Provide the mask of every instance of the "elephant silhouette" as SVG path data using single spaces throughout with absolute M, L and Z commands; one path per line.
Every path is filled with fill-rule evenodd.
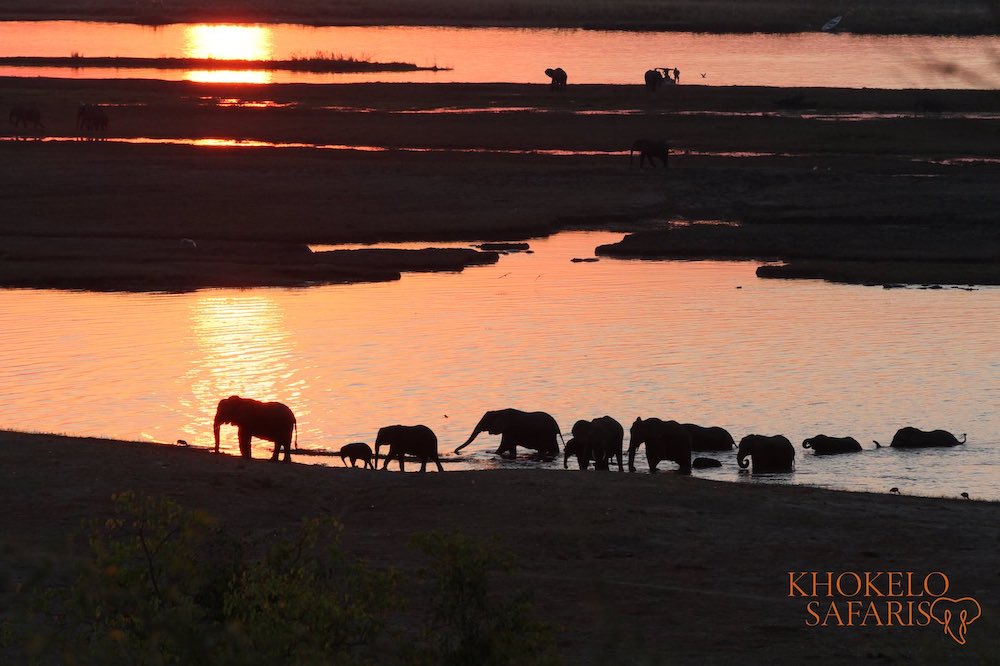
M 669 146 L 665 140 L 636 139 L 633 143 L 630 150 L 630 169 L 632 169 L 634 156 L 635 152 L 639 152 L 640 156 L 639 169 L 643 168 L 647 160 L 652 168 L 656 166 L 654 160 L 660 160 L 665 170 L 668 166 Z
M 218 403 L 213 425 L 215 452 L 219 453 L 220 441 L 220 427 L 224 424 L 237 425 L 240 451 L 242 458 L 251 459 L 251 439 L 255 437 L 275 443 L 271 461 L 277 461 L 280 451 L 284 451 L 284 462 L 290 462 L 290 454 L 293 432 L 295 433 L 295 444 L 297 450 L 297 424 L 295 416 L 287 406 L 278 402 L 263 402 L 234 395 L 224 399 Z
M 691 438 L 692 451 L 696 452 L 717 451 L 731 451 L 735 446 L 735 442 L 731 434 L 723 428 L 716 426 L 705 427 L 695 424 L 686 423 L 681 425 L 688 431 Z
M 37 105 L 33 104 L 18 104 L 11 108 L 9 115 L 9 122 L 16 128 L 20 127 L 24 129 L 28 129 L 30 124 L 32 129 L 38 130 L 45 129 L 41 119 L 41 112 Z
M 629 472 L 636 472 L 634 462 L 636 453 L 640 445 L 645 444 L 650 473 L 654 473 L 659 462 L 666 460 L 676 462 L 679 466 L 679 473 L 690 474 L 692 469 L 691 456 L 691 437 L 687 430 L 677 421 L 666 421 L 656 418 L 637 418 L 630 428 Z
M 356 466 L 356 461 L 361 460 L 364 468 L 376 469 L 373 463 L 373 453 L 371 448 L 367 443 L 361 442 L 354 442 L 342 446 L 339 452 L 340 458 L 346 468 L 346 459 L 350 459 L 352 468 Z
M 624 430 L 621 424 L 609 415 L 590 420 L 580 420 L 575 423 L 572 429 L 573 438 L 564 446 L 564 467 L 567 467 L 567 462 L 570 455 L 576 455 L 580 470 L 586 470 L 592 460 L 596 470 L 608 470 L 611 459 L 617 458 L 619 471 L 623 471 L 623 448 Z
M 80 104 L 77 111 L 76 122 L 78 130 L 84 132 L 103 132 L 107 130 L 109 123 L 109 118 L 104 108 L 98 105 L 92 104 Z
M 905 427 L 897 430 L 889 446 L 896 448 L 917 448 L 950 447 L 966 443 L 966 435 L 962 434 L 962 441 L 948 431 L 942 430 L 924 431 L 914 427 Z M 873 440 L 877 447 L 883 447 L 879 442 Z
M 562 438 L 560 429 L 554 418 L 546 412 L 526 412 L 511 408 L 485 412 L 468 439 L 454 450 L 456 454 L 466 447 L 483 431 L 493 435 L 502 435 L 500 444 L 495 454 L 515 458 L 517 446 L 535 450 L 542 456 L 553 458 L 559 454 L 558 438 Z
M 568 77 L 566 72 L 561 68 L 549 68 L 545 70 L 545 74 L 551 79 L 550 84 L 550 90 L 556 91 L 564 89 L 566 86 Z
M 404 471 L 404 455 L 411 455 L 421 460 L 420 472 L 425 472 L 428 460 L 434 461 L 439 472 L 443 471 L 438 454 L 438 439 L 431 429 L 424 425 L 407 426 L 403 425 L 392 425 L 383 427 L 378 431 L 375 443 L 375 457 L 374 464 L 377 469 L 379 450 L 381 446 L 388 445 L 389 449 L 383 466 L 384 470 L 394 457 L 398 458 L 400 471 Z
M 768 436 L 750 434 L 741 439 L 737 455 L 738 464 L 741 469 L 746 469 L 752 463 L 752 472 L 787 472 L 793 470 L 795 453 L 795 449 L 789 440 L 782 435 Z
M 805 439 L 801 444 L 804 449 L 813 449 L 814 453 L 818 455 L 830 455 L 857 452 L 863 451 L 860 443 L 852 437 L 832 437 L 821 434 L 810 438 Z

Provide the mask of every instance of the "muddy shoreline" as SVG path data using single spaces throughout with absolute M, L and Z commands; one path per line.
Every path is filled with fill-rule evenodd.
M 640 252 L 622 252 L 622 256 L 758 258 L 812 262 L 767 276 L 807 276 L 862 283 L 1000 284 L 996 216 L 1000 206 L 1000 98 L 992 91 L 799 89 L 686 86 L 652 97 L 639 86 L 574 86 L 555 96 L 543 85 L 459 84 L 226 85 L 183 82 L 0 78 L 0 106 L 34 102 L 42 112 L 45 130 L 5 128 L 0 154 L 15 169 L 0 185 L 0 234 L 8 247 L 0 261 L 0 285 L 134 290 L 137 266 L 158 291 L 220 285 L 209 268 L 192 265 L 180 241 L 257 244 L 258 252 L 231 252 L 227 286 L 248 286 L 370 279 L 401 271 L 386 255 L 364 261 L 365 275 L 315 256 L 291 266 L 283 245 L 390 241 L 394 240 L 522 240 L 568 229 L 665 230 L 669 221 L 723 220 L 741 227 L 685 228 L 683 252 L 648 232 Z M 672 146 L 669 170 L 630 166 L 629 147 L 638 137 L 663 137 Z M 106 133 L 79 134 L 74 121 L 79 102 L 105 105 L 111 122 Z M 440 268 L 455 271 L 453 255 Z M 136 242 L 159 241 L 156 251 Z
M 0 560 L 12 584 L 42 560 L 65 566 L 66 537 L 86 520 L 109 515 L 112 493 L 128 489 L 172 499 L 189 508 L 206 509 L 236 531 L 264 535 L 310 516 L 333 516 L 344 522 L 343 546 L 378 566 L 391 566 L 406 574 L 421 566 L 418 554 L 406 545 L 414 534 L 453 529 L 513 551 L 519 562 L 511 573 L 497 573 L 493 585 L 532 590 L 537 613 L 555 625 L 559 655 L 571 664 L 656 663 L 668 651 L 670 662 L 698 663 L 799 661 L 809 654 L 831 664 L 868 662 L 985 663 L 1000 649 L 994 533 L 982 527 L 998 522 L 999 503 L 841 492 L 805 487 L 712 482 L 667 472 L 656 475 L 534 470 L 404 474 L 253 461 L 180 447 L 2 431 L 0 445 L 5 461 L 4 510 L 0 515 Z M 985 611 L 969 629 L 967 645 L 958 646 L 937 627 L 808 627 L 804 599 L 789 598 L 788 571 L 940 571 L 949 577 L 953 596 L 975 596 Z

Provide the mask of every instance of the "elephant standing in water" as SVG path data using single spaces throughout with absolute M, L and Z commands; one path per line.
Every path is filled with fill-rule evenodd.
M 790 441 L 782 435 L 768 436 L 753 434 L 742 438 L 739 445 L 737 458 L 740 468 L 745 469 L 750 466 L 751 461 L 746 458 L 752 458 L 753 472 L 787 472 L 793 470 L 795 450 Z
M 455 454 L 471 443 L 480 433 L 485 431 L 492 435 L 502 434 L 501 442 L 495 453 L 502 456 L 516 457 L 516 447 L 520 446 L 537 451 L 540 456 L 553 458 L 559 454 L 558 438 L 562 438 L 560 429 L 554 418 L 546 412 L 526 412 L 511 408 L 486 412 L 480 420 L 471 435 L 465 442 L 455 449 Z
M 862 451 L 862 447 L 860 443 L 852 437 L 832 437 L 820 434 L 810 438 L 806 439 L 801 443 L 804 449 L 813 449 L 816 455 L 828 455 L 858 452 Z
M 551 79 L 550 86 L 550 90 L 560 90 L 566 87 L 568 78 L 567 73 L 561 68 L 550 69 L 550 68 L 545 70 L 545 74 Z
M 107 129 L 109 122 L 108 116 L 105 110 L 99 105 L 87 104 L 82 104 L 78 106 L 77 117 L 77 129 L 84 132 L 102 132 Z
M 21 127 L 27 131 L 29 125 L 36 130 L 45 129 L 41 119 L 41 114 L 37 105 L 33 104 L 18 104 L 13 107 L 9 114 L 9 122 L 16 128 Z
M 915 448 L 948 447 L 957 446 L 966 442 L 966 436 L 963 432 L 961 441 L 951 433 L 944 430 L 923 431 L 913 427 L 905 427 L 900 429 L 895 433 L 890 446 L 896 448 Z M 873 441 L 878 448 L 882 446 L 879 442 Z
M 438 442 L 437 437 L 430 428 L 424 425 L 407 426 L 401 425 L 384 426 L 378 431 L 375 443 L 375 459 L 374 463 L 376 470 L 380 446 L 388 445 L 389 449 L 383 467 L 385 469 L 394 456 L 399 460 L 400 471 L 404 471 L 404 455 L 411 455 L 421 460 L 420 472 L 425 472 L 427 461 L 431 460 L 435 463 L 439 472 L 443 471 L 438 454 Z
M 576 455 L 580 470 L 586 470 L 592 460 L 596 470 L 608 470 L 610 460 L 616 456 L 619 470 L 623 472 L 623 448 L 624 430 L 621 424 L 608 415 L 591 420 L 578 420 L 572 428 L 573 438 L 565 444 L 564 459 L 564 467 L 568 466 L 567 462 L 570 455 Z
M 658 159 L 666 170 L 668 167 L 669 147 L 665 140 L 636 139 L 633 143 L 630 152 L 630 170 L 633 165 L 634 153 L 639 151 L 640 157 L 640 169 L 644 168 L 647 159 L 651 168 L 655 168 L 655 164 L 654 159 Z
M 629 472 L 636 472 L 634 463 L 636 452 L 641 444 L 645 443 L 647 460 L 649 464 L 650 473 L 654 473 L 659 462 L 665 460 L 676 462 L 679 466 L 679 473 L 690 474 L 692 469 L 691 456 L 691 437 L 687 430 L 676 421 L 663 421 L 657 418 L 642 419 L 638 417 L 630 429 Z
M 346 468 L 346 459 L 350 459 L 352 468 L 356 466 L 356 461 L 361 460 L 364 468 L 376 469 L 373 463 L 373 453 L 371 448 L 365 442 L 355 442 L 344 445 L 340 450 L 339 454 L 343 464 Z
M 242 398 L 234 395 L 222 400 L 218 404 L 213 426 L 215 447 L 215 452 L 219 453 L 220 441 L 220 425 L 225 424 L 237 425 L 240 451 L 243 458 L 251 459 L 251 438 L 256 437 L 275 443 L 271 461 L 277 461 L 280 453 L 284 449 L 284 462 L 290 462 L 290 451 L 294 430 L 295 436 L 295 445 L 297 450 L 297 424 L 295 416 L 287 406 L 278 402 L 260 402 L 255 400 Z
M 682 424 L 689 434 L 691 438 L 691 445 L 692 451 L 698 452 L 715 451 L 731 451 L 735 446 L 735 442 L 731 434 L 723 428 L 719 427 L 706 427 L 694 424 Z

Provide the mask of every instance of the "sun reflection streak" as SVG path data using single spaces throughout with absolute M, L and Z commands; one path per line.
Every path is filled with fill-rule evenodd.
M 216 25 L 200 24 L 184 28 L 184 56 L 192 58 L 207 58 L 223 60 L 273 60 L 273 37 L 271 28 L 261 26 Z M 266 71 L 252 70 L 241 71 L 233 70 L 196 70 L 187 72 L 183 78 L 192 81 L 214 83 L 245 83 L 262 84 L 271 82 L 272 74 Z
M 191 317 L 195 343 L 201 353 L 201 362 L 187 373 L 186 380 L 191 381 L 191 393 L 194 399 L 189 412 L 197 415 L 195 421 L 185 431 L 203 438 L 213 419 L 215 407 L 220 399 L 234 394 L 265 401 L 278 400 L 291 406 L 300 420 L 305 413 L 299 404 L 303 388 L 303 381 L 293 381 L 294 372 L 289 362 L 293 354 L 290 334 L 285 324 L 282 310 L 277 301 L 265 295 L 241 295 L 234 296 L 207 295 L 194 301 L 191 306 Z M 225 450 L 236 450 L 236 438 L 223 433 L 222 445 Z M 254 447 L 269 447 L 268 443 L 255 441 Z

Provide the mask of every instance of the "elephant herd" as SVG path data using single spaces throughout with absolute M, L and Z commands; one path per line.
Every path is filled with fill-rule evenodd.
M 91 136 L 101 134 L 107 130 L 109 123 L 109 118 L 106 110 L 103 106 L 95 104 L 81 104 L 77 107 L 75 128 L 82 134 Z M 39 132 L 45 130 L 41 112 L 36 103 L 21 103 L 12 107 L 9 113 L 9 122 L 15 130 Z
M 631 425 L 628 452 L 628 470 L 635 473 L 635 455 L 644 444 L 650 474 L 664 461 L 676 463 L 680 473 L 689 474 L 693 468 L 720 466 L 719 461 L 709 458 L 692 458 L 692 453 L 735 451 L 740 469 L 752 468 L 753 472 L 786 472 L 794 470 L 795 448 L 785 436 L 746 435 L 738 444 L 726 429 L 652 418 L 637 418 Z M 237 425 L 241 457 L 250 458 L 250 443 L 253 436 L 275 443 L 271 461 L 277 461 L 283 451 L 283 462 L 289 462 L 294 432 L 297 450 L 297 423 L 293 412 L 282 403 L 258 401 L 232 395 L 218 403 L 213 427 L 215 452 L 219 452 L 221 424 Z M 515 459 L 518 446 L 535 451 L 539 457 L 549 460 L 558 456 L 561 431 L 555 419 L 544 411 L 529 412 L 509 408 L 485 412 L 467 439 L 454 450 L 456 455 L 484 432 L 502 437 L 494 454 Z M 339 454 L 344 465 L 349 458 L 353 468 L 359 459 L 365 467 L 377 469 L 380 448 L 388 447 L 382 470 L 395 458 L 403 472 L 406 455 L 419 459 L 422 473 L 430 460 L 443 472 L 439 456 L 437 435 L 426 425 L 392 425 L 380 428 L 376 436 L 374 453 L 367 443 L 355 442 L 342 447 Z M 609 470 L 614 463 L 620 472 L 624 471 L 624 427 L 609 415 L 590 420 L 578 420 L 571 429 L 572 437 L 563 445 L 563 464 L 568 468 L 570 458 L 575 456 L 579 469 Z M 896 448 L 950 447 L 966 443 L 965 434 L 961 440 L 945 430 L 922 431 L 912 426 L 897 430 L 889 446 Z M 853 437 L 832 437 L 820 434 L 803 440 L 802 446 L 820 456 L 861 452 L 861 444 Z

